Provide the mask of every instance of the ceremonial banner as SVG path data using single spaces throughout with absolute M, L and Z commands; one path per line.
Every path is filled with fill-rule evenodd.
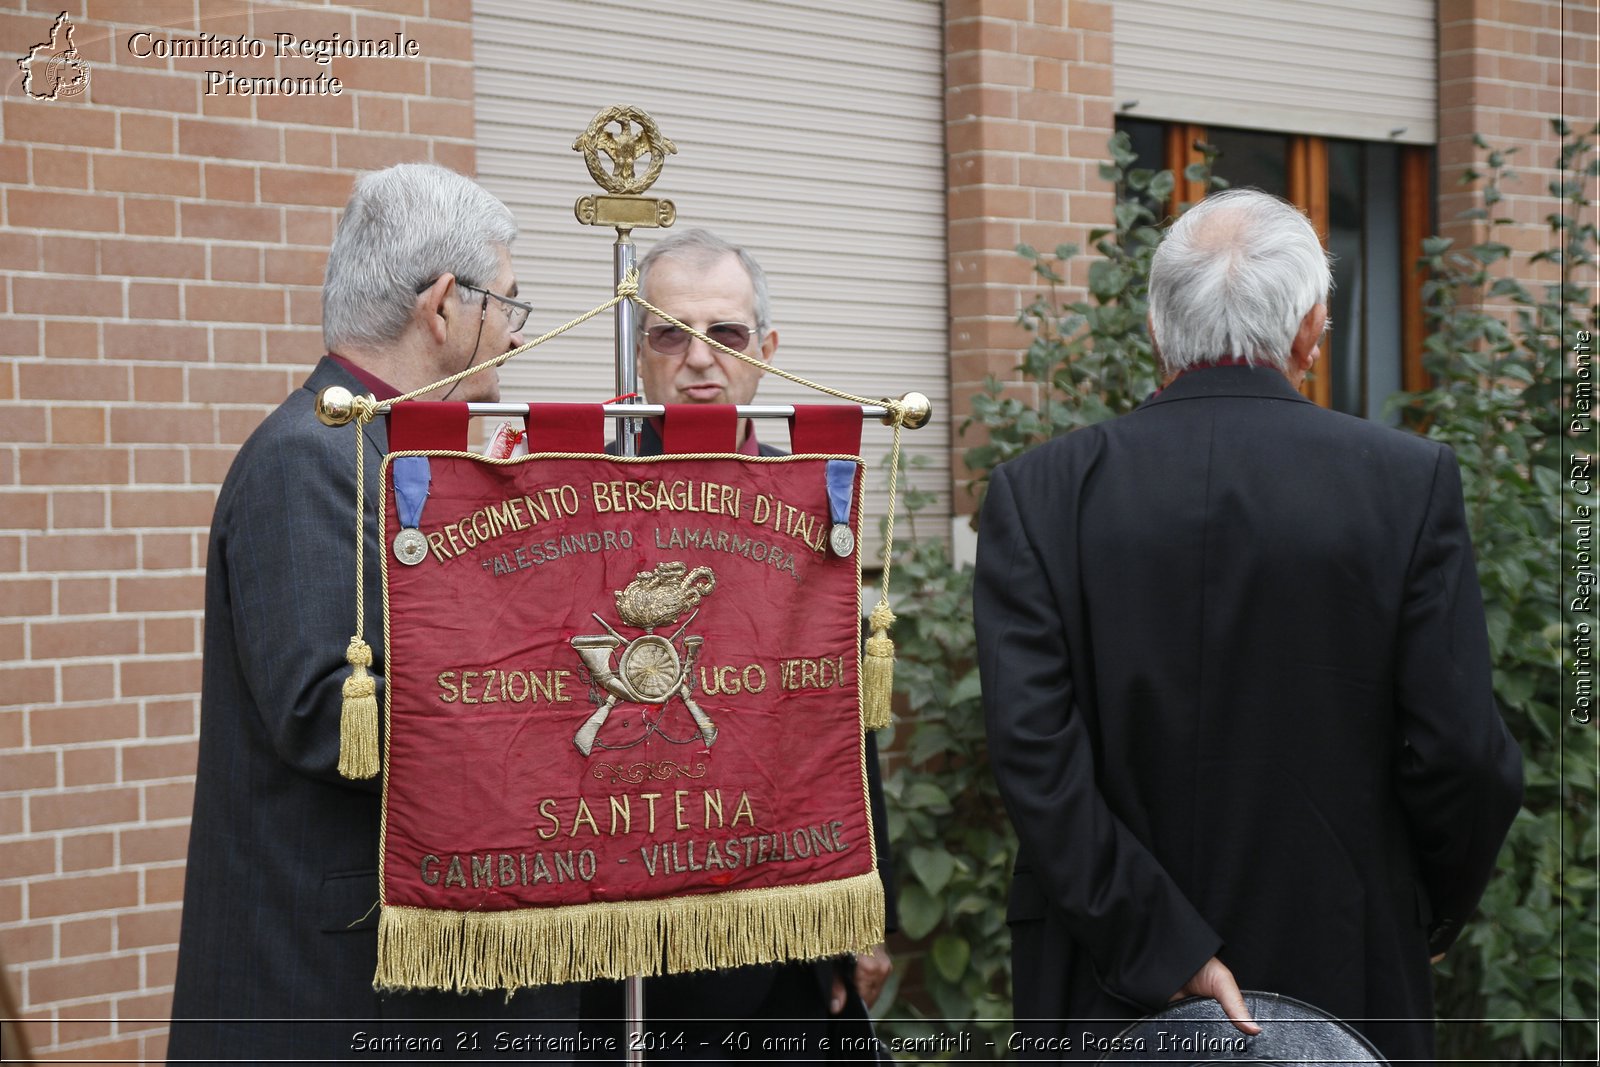
M 854 951 L 882 939 L 883 901 L 867 804 L 859 688 L 861 467 L 857 408 L 800 408 L 793 437 L 812 454 L 758 458 L 732 455 L 733 409 L 669 409 L 662 433 L 669 449 L 700 454 L 621 459 L 598 453 L 602 421 L 598 407 L 532 406 L 526 457 L 493 460 L 467 452 L 464 404 L 398 404 L 392 414 L 381 523 L 387 648 L 380 942 L 376 985 L 389 988 L 491 989 L 816 957 Z

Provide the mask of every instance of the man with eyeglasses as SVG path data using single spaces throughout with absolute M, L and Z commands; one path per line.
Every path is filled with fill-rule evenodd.
M 406 163 L 360 177 L 335 234 L 323 286 L 323 331 L 327 354 L 306 380 L 243 445 L 218 495 L 208 554 L 199 754 L 169 1051 L 173 1060 L 335 1060 L 419 1036 L 451 1041 L 473 1023 L 437 1023 L 429 1030 L 407 1020 L 494 1019 L 495 1032 L 526 1019 L 515 1031 L 573 1037 L 577 998 L 572 986 L 468 997 L 438 993 L 379 994 L 374 991 L 381 778 L 354 782 L 339 776 L 341 685 L 348 672 L 344 654 L 353 622 L 351 520 L 356 491 L 352 433 L 362 433 L 366 450 L 366 604 L 381 603 L 374 507 L 377 468 L 388 446 L 385 420 L 330 430 L 312 412 L 316 394 L 334 384 L 386 400 L 422 388 L 519 345 L 529 307 L 519 301 L 509 253 L 518 226 L 503 204 L 472 181 L 440 166 Z M 493 400 L 499 396 L 495 371 L 480 372 L 422 399 Z M 380 688 L 384 672 L 383 616 L 368 611 L 365 627 Z
M 682 1054 L 696 1059 L 747 1058 L 761 1059 L 812 1058 L 831 1018 L 848 1033 L 853 1019 L 859 1035 L 867 1033 L 866 1011 L 877 999 L 893 966 L 882 945 L 849 958 L 670 975 L 646 980 L 645 1011 L 652 1026 L 687 1032 Z M 640 293 L 647 302 L 732 349 L 771 364 L 778 347 L 765 273 L 749 251 L 697 227 L 661 239 L 639 263 Z M 640 321 L 639 372 L 647 401 L 662 404 L 750 404 L 765 371 L 719 350 L 651 314 Z M 888 903 L 888 929 L 893 929 L 892 881 L 875 736 L 868 732 L 866 757 L 879 864 Z M 623 1008 L 619 983 L 596 983 L 585 992 L 585 1017 L 616 1020 Z M 781 450 L 758 441 L 752 420 L 739 420 L 737 451 L 747 455 L 782 455 Z M 640 455 L 658 455 L 663 450 L 659 430 L 649 419 L 641 436 Z M 743 1053 L 724 1041 L 730 1025 L 752 1039 Z M 674 1046 L 662 1051 L 671 1059 Z

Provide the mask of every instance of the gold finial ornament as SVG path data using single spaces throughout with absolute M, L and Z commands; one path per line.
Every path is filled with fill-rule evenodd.
M 354 394 L 348 389 L 341 386 L 329 386 L 317 394 L 314 409 L 316 416 L 324 425 L 335 427 L 348 424 L 355 416 Z
M 930 398 L 921 392 L 913 391 L 905 393 L 898 401 L 901 425 L 908 429 L 918 429 L 926 425 L 931 419 L 933 409 Z M 893 425 L 896 420 L 895 406 L 888 401 L 883 402 L 892 409 L 882 420 L 885 425 Z
M 577 200 L 574 211 L 578 221 L 586 225 L 613 226 L 623 233 L 635 227 L 670 227 L 677 218 L 673 201 L 639 195 L 651 187 L 660 175 L 666 156 L 677 152 L 676 146 L 662 134 L 654 120 L 642 109 L 620 105 L 606 108 L 595 115 L 585 132 L 574 141 L 573 149 L 582 153 L 591 178 L 609 195 L 588 195 Z M 648 159 L 642 174 L 638 172 L 641 159 Z
M 574 141 L 573 150 L 583 152 L 588 171 L 599 186 L 609 193 L 631 196 L 643 193 L 658 179 L 667 155 L 676 153 L 676 146 L 662 134 L 654 120 L 643 110 L 627 106 L 612 106 L 598 113 L 583 134 Z M 636 163 L 643 156 L 650 157 L 643 177 L 636 176 Z M 601 160 L 602 152 L 612 160 L 612 167 L 608 172 Z M 615 124 L 616 133 L 607 128 Z

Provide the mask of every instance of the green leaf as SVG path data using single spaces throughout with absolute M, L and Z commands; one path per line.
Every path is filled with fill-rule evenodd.
M 921 885 L 913 883 L 901 887 L 898 904 L 898 917 L 901 930 L 911 940 L 919 940 L 927 936 L 936 927 L 943 916 L 943 907 L 939 900 L 929 894 Z
M 923 847 L 917 847 L 912 849 L 909 857 L 911 869 L 930 895 L 939 896 L 948 884 L 956 868 L 956 861 L 946 850 Z
M 966 971 L 971 955 L 971 949 L 966 940 L 951 934 L 945 934 L 935 939 L 930 951 L 930 955 L 937 971 L 948 981 L 952 983 L 960 981 Z

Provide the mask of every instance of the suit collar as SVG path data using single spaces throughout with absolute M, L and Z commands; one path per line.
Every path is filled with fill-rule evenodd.
M 356 395 L 365 395 L 370 391 L 362 382 L 336 361 L 325 355 L 319 362 L 302 386 L 315 396 L 329 386 L 343 386 Z M 387 453 L 387 418 L 379 417 L 367 423 L 364 428 L 367 439 L 378 451 L 380 455 Z
M 1294 388 L 1282 373 L 1273 368 L 1254 366 L 1210 366 L 1183 373 L 1169 385 L 1144 402 L 1143 407 L 1183 400 L 1219 397 L 1241 397 L 1284 400 L 1313 403 Z

